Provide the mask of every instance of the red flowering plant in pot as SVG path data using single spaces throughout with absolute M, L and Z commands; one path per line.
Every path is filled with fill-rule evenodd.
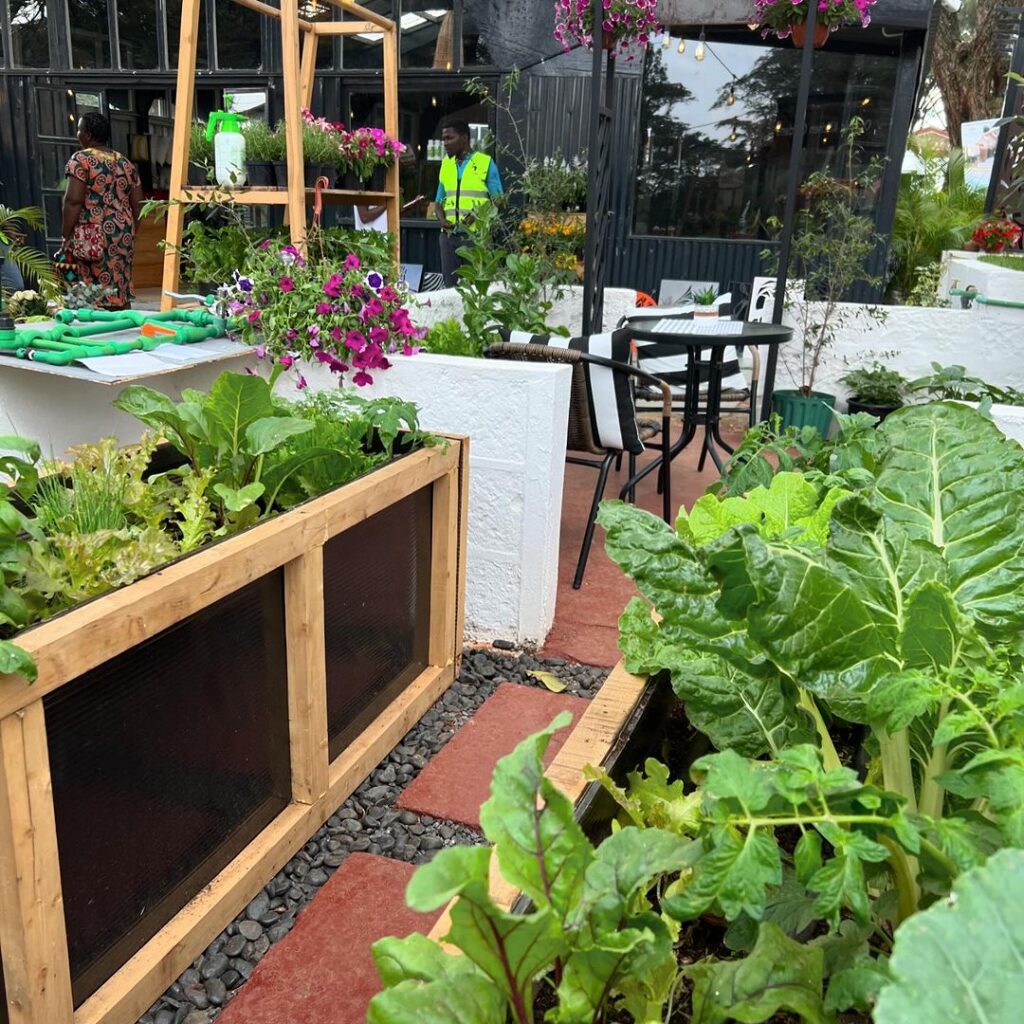
M 751 24 L 761 27 L 761 36 L 775 35 L 780 39 L 791 37 L 795 46 L 802 46 L 804 41 L 810 0 L 754 0 L 754 15 Z M 858 25 L 865 27 L 871 22 L 871 9 L 878 0 L 818 0 L 817 5 L 814 45 L 822 47 L 830 33 L 846 26 Z
M 361 127 L 349 132 L 344 132 L 338 146 L 341 166 L 360 183 L 370 180 L 374 189 L 381 190 L 386 186 L 382 175 L 407 148 L 380 128 Z
M 1011 220 L 1005 217 L 996 217 L 984 220 L 975 230 L 971 239 L 981 251 L 988 253 L 1002 253 L 1005 249 L 1014 247 L 1021 238 L 1022 231 L 1021 227 Z
M 555 37 L 567 53 L 575 45 L 582 45 L 592 49 L 595 35 L 601 40 L 601 45 L 613 53 L 620 52 L 626 53 L 634 44 L 646 45 L 654 35 L 662 31 L 662 26 L 656 15 L 656 0 L 602 0 L 603 19 L 599 31 L 595 34 L 592 0 L 555 0 Z M 634 59 L 630 52 L 627 59 Z
M 359 386 L 373 383 L 372 373 L 390 368 L 390 356 L 415 354 L 425 331 L 412 324 L 405 302 L 406 294 L 403 283 L 390 283 L 383 272 L 362 266 L 358 256 L 350 252 L 339 266 L 317 254 L 308 259 L 292 245 L 279 246 L 267 240 L 257 249 L 243 270 L 234 272 L 233 281 L 218 291 L 218 304 L 243 342 L 253 346 L 259 358 L 268 358 L 285 369 L 295 368 L 297 388 L 306 388 L 301 362 L 324 364 L 343 381 L 345 374 L 352 371 L 351 382 Z M 310 254 L 319 252 L 314 232 L 309 243 Z

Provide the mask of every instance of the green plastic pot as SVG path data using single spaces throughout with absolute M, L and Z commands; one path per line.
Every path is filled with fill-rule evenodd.
M 808 396 L 797 390 L 778 390 L 773 393 L 772 410 L 780 416 L 783 429 L 790 427 L 801 428 L 808 426 L 814 427 L 823 437 L 827 436 L 832 420 L 832 415 L 836 400 L 836 395 L 815 392 Z

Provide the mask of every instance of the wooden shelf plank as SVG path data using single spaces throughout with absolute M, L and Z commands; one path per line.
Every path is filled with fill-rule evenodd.
M 271 187 L 227 189 L 216 186 L 184 186 L 176 199 L 186 202 L 237 203 L 256 205 L 286 205 L 288 201 L 288 190 L 282 187 Z M 338 189 L 326 189 L 321 192 L 324 202 L 349 205 L 383 203 L 394 196 L 390 191 L 369 191 Z M 315 190 L 308 188 L 304 190 L 308 198 L 312 199 Z

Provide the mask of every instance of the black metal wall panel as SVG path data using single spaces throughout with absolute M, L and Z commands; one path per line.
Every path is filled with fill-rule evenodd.
M 427 666 L 430 608 L 431 535 L 433 486 L 428 486 L 363 521 L 327 543 L 324 549 L 324 592 L 329 753 L 332 760 Z
M 283 574 L 279 569 L 82 676 L 44 698 L 64 902 L 75 1003 L 80 1004 L 236 856 L 289 803 L 290 789 Z

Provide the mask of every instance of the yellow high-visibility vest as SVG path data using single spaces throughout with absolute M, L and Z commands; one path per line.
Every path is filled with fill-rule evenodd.
M 458 163 L 455 157 L 445 157 L 442 162 L 439 176 L 441 185 L 446 192 L 443 205 L 446 212 L 454 212 L 456 222 L 473 209 L 486 203 L 490 198 L 486 181 L 492 158 L 482 153 L 473 153 L 463 170 L 461 180 L 458 176 Z

